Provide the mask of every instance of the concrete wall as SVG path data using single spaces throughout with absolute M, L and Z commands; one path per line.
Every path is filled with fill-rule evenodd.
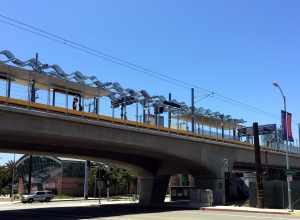
M 277 180 L 274 180 L 270 181 L 264 181 L 264 185 L 265 207 L 268 208 L 273 208 L 277 209 L 288 208 L 287 190 L 286 183 L 285 181 Z M 300 181 L 294 181 L 291 183 L 292 193 L 292 203 L 295 204 L 295 209 L 300 209 L 300 203 L 299 201 L 296 205 L 295 202 L 299 200 L 300 200 Z M 250 187 L 250 206 L 255 207 L 256 207 L 256 184 L 251 182 Z

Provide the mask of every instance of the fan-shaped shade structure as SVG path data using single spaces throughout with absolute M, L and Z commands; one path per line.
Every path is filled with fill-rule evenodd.
M 222 127 L 226 130 L 230 130 L 240 128 L 245 121 L 241 119 L 231 119 L 219 117 L 212 115 L 205 115 L 195 114 L 194 117 L 195 122 L 200 124 L 203 125 L 211 127 L 217 127 L 221 128 Z M 192 121 L 192 115 L 190 114 L 179 114 L 181 115 L 174 116 L 172 117 L 181 119 L 182 120 L 190 122 Z
M 19 84 L 28 85 L 28 83 L 34 81 L 36 88 L 45 89 L 54 89 L 70 93 L 78 94 L 86 98 L 90 98 L 94 97 L 105 96 L 109 94 L 109 91 L 101 88 L 87 86 L 87 85 L 76 83 L 68 80 L 55 77 L 46 74 L 42 74 L 38 72 L 17 67 L 0 64 L 0 77 L 5 79 L 9 79 Z
M 229 115 L 225 115 L 219 112 L 213 112 L 209 109 L 199 108 L 194 108 L 194 114 L 192 114 L 191 107 L 184 102 L 181 102 L 174 99 L 169 101 L 163 96 L 160 95 L 152 96 L 145 90 L 136 91 L 129 88 L 124 89 L 118 82 L 107 82 L 103 83 L 98 80 L 96 76 L 88 76 L 79 71 L 76 71 L 70 74 L 66 73 L 59 65 L 55 64 L 50 65 L 39 62 L 37 58 L 32 58 L 26 61 L 16 58 L 14 54 L 7 50 L 0 51 L 0 55 L 6 58 L 2 62 L 0 58 L 0 77 L 4 79 L 9 79 L 14 81 L 19 84 L 28 85 L 34 81 L 36 87 L 42 89 L 52 89 L 71 94 L 79 95 L 85 98 L 91 98 L 105 96 L 109 97 L 111 101 L 111 108 L 117 108 L 122 107 L 136 103 L 140 103 L 143 107 L 150 108 L 155 108 L 159 107 L 165 112 L 172 111 L 172 116 L 185 121 L 191 121 L 194 117 L 195 122 L 212 127 L 222 127 L 225 129 L 239 128 L 245 121 L 241 119 L 234 119 Z M 15 66 L 7 65 L 8 63 Z

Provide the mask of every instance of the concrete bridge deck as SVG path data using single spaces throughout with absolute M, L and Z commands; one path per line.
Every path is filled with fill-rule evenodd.
M 25 108 L 18 105 L 9 105 L 1 104 L 0 109 L 0 116 L 1 120 L 0 127 L 0 149 L 7 152 L 38 153 L 70 156 L 96 160 L 104 159 L 113 161 L 137 172 L 142 177 L 141 201 L 146 204 L 161 202 L 166 190 L 170 174 L 188 173 L 198 178 L 197 184 L 204 187 L 212 188 L 221 199 L 220 203 L 224 202 L 224 174 L 225 170 L 224 159 L 228 161 L 228 170 L 232 169 L 235 163 L 254 163 L 254 154 L 252 146 L 235 142 L 227 142 L 169 132 L 163 132 L 156 129 L 151 129 L 144 127 L 112 123 L 106 120 L 97 120 L 72 114 L 63 114 L 52 111 L 47 111 L 37 108 Z M 262 164 L 285 167 L 285 156 L 283 152 L 276 152 L 269 149 L 262 149 Z M 299 155 L 291 154 L 291 166 L 300 169 Z

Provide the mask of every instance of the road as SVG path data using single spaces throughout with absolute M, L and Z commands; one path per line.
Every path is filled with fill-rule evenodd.
M 23 204 L 19 203 L 11 204 L 0 204 L 0 219 L 3 220 L 33 220 L 31 219 L 51 220 L 55 219 L 62 220 L 94 220 L 98 219 L 109 220 L 174 220 L 178 219 L 181 220 L 214 220 L 218 219 L 223 220 L 248 220 L 252 219 L 257 220 L 271 220 L 275 219 L 279 220 L 298 219 L 292 216 L 278 215 L 255 214 L 226 212 L 207 212 L 196 210 L 190 210 L 177 208 L 173 207 L 157 208 L 148 209 L 139 207 L 135 204 L 110 204 L 98 205 L 97 201 L 67 201 L 65 202 L 35 203 L 31 204 Z

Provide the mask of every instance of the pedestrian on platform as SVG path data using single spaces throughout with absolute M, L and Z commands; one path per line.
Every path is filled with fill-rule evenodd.
M 78 99 L 79 98 L 75 97 L 74 96 L 72 106 L 73 110 L 77 110 Z

